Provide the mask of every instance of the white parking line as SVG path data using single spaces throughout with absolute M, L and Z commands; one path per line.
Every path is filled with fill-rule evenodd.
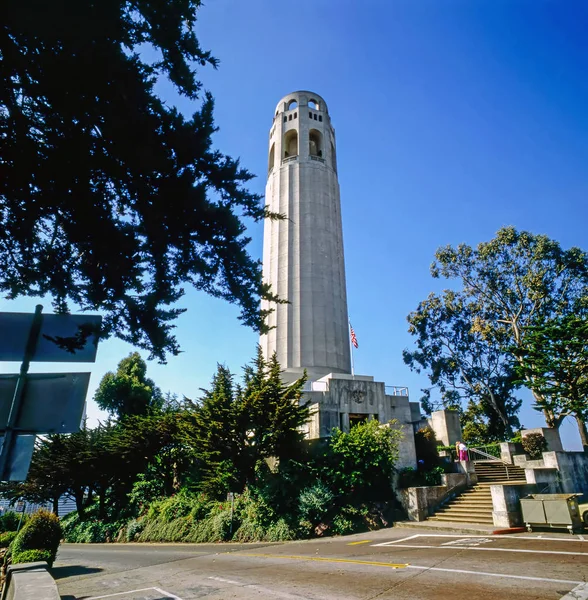
M 474 539 L 481 539 L 481 535 L 463 534 L 424 534 L 424 533 L 377 544 L 372 544 L 372 546 L 381 546 L 400 545 L 400 543 L 419 538 L 431 538 Z M 585 543 L 588 543 L 588 540 L 565 537 L 567 538 L 540 537 L 538 536 L 520 536 L 514 537 L 511 535 L 500 535 L 489 535 L 488 538 L 492 540 L 501 538 L 508 539 L 513 541 L 520 540 L 549 541 Z
M 181 598 L 173 594 L 159 588 L 155 587 L 151 587 L 149 588 L 145 588 L 132 590 L 94 597 L 86 598 L 86 600 L 100 600 L 108 598 L 114 598 L 120 596 L 149 591 L 153 590 L 159 594 L 162 594 L 171 600 L 182 600 Z
M 523 549 L 515 549 L 491 547 L 465 546 L 464 544 L 461 548 L 473 551 L 509 552 L 514 553 L 548 554 L 553 555 L 559 555 L 588 556 L 588 553 L 584 553 L 568 551 L 535 550 Z M 401 544 L 394 544 L 393 547 L 419 549 L 438 549 L 453 550 L 460 549 L 459 546 L 447 546 L 443 545 L 437 546 L 433 545 Z M 389 544 L 378 544 L 378 546 L 389 546 Z
M 159 588 L 155 587 L 151 589 L 153 589 L 157 591 L 158 593 L 163 594 L 163 595 L 168 597 L 172 600 L 182 600 L 181 598 L 175 595 L 165 591 Z
M 577 585 L 581 583 L 576 580 L 566 580 L 517 575 L 465 570 L 434 567 L 430 567 L 413 565 L 407 565 L 406 569 L 416 569 L 424 571 L 432 571 L 441 572 L 456 573 L 480 576 L 487 576 L 492 577 L 524 580 L 562 584 L 564 583 L 568 584 Z

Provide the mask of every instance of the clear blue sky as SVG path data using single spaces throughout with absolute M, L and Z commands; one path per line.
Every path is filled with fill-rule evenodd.
M 322 0 L 286 2 L 267 0 L 209 0 L 200 13 L 198 32 L 201 43 L 222 61 L 218 70 L 202 69 L 200 78 L 216 98 L 217 148 L 241 159 L 245 167 L 260 176 L 250 184 L 256 192 L 264 193 L 268 135 L 276 102 L 292 90 L 313 89 L 327 100 L 337 137 L 350 316 L 360 344 L 355 356 L 356 373 L 372 375 L 390 385 L 408 385 L 415 400 L 428 380 L 407 370 L 400 352 L 411 345 L 405 317 L 431 291 L 441 287 L 428 273 L 437 246 L 465 242 L 473 244 L 489 239 L 504 224 L 551 236 L 565 247 L 576 245 L 588 250 L 588 68 L 588 3 L 508 0 Z M 257 334 L 239 325 L 236 308 L 191 290 L 180 303 L 189 310 L 178 322 L 177 334 L 184 352 L 166 365 L 149 364 L 149 373 L 163 390 L 194 397 L 209 383 L 218 361 L 236 371 L 254 355 Z M 112 339 L 101 344 L 91 387 L 132 348 Z M 262 226 L 251 227 L 251 254 L 261 257 Z M 542 417 L 526 405 L 521 417 L 526 426 L 542 426 Z M 575 423 L 563 426 L 566 446 L 578 446 Z M 2 302 L 2 310 L 30 310 L 35 301 Z M 100 415 L 90 400 L 88 413 L 93 420 Z M 162 93 L 176 100 L 169 87 L 161 86 Z M 184 101 L 179 106 L 188 113 L 192 107 Z M 18 365 L 4 365 L 3 372 Z

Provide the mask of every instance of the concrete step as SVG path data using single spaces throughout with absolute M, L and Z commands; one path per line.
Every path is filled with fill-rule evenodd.
M 492 511 L 484 508 L 480 509 L 468 508 L 450 507 L 448 508 L 439 510 L 435 514 L 435 516 L 452 516 L 463 517 L 492 517 Z
M 460 505 L 460 506 L 464 505 L 478 507 L 489 507 L 491 511 L 493 505 L 491 499 L 478 499 L 462 498 L 458 498 L 451 503 L 452 506 L 456 505 Z
M 493 518 L 466 517 L 452 517 L 434 516 L 427 519 L 434 522 L 455 523 L 465 523 L 482 524 L 493 525 Z

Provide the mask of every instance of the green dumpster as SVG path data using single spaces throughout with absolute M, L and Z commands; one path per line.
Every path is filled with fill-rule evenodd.
M 572 533 L 577 530 L 581 530 L 583 525 L 582 518 L 577 499 L 581 494 L 532 494 L 520 500 L 523 517 L 523 521 L 530 532 L 533 526 L 545 526 L 559 528 L 566 528 Z

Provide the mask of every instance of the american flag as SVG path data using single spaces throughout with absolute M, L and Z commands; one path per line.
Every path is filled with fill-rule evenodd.
M 356 335 L 350 322 L 350 331 L 351 341 L 352 345 L 356 348 L 358 348 L 358 343 Z

